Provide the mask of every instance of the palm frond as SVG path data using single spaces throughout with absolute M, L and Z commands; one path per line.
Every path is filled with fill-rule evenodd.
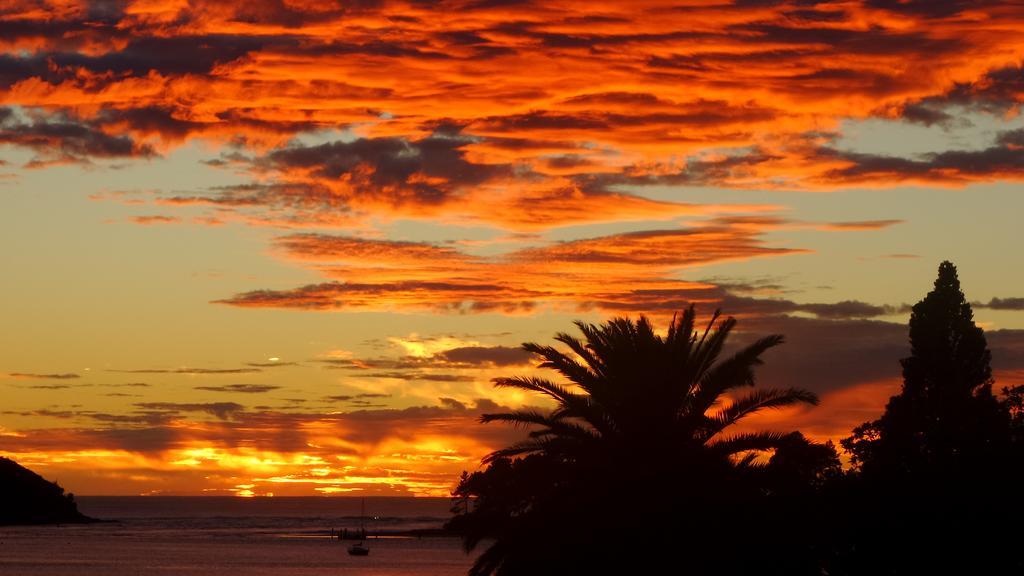
M 707 445 L 709 448 L 723 455 L 730 455 L 750 451 L 763 451 L 775 449 L 783 443 L 790 434 L 771 431 L 758 432 L 738 434 Z
M 713 415 L 708 418 L 713 427 L 713 434 L 735 423 L 744 417 L 764 409 L 780 408 L 801 403 L 813 405 L 818 405 L 818 396 L 806 390 L 795 388 L 786 388 L 784 389 L 766 389 L 753 391 L 746 395 L 733 401 L 730 405 L 719 410 Z
M 482 460 L 483 463 L 488 464 L 500 458 L 513 458 L 524 454 L 544 452 L 550 444 L 550 440 L 544 439 L 531 438 L 513 444 L 504 448 L 495 451 L 485 456 Z
M 578 396 L 562 386 L 549 380 L 535 377 L 530 377 L 514 376 L 516 377 L 498 378 L 493 379 L 492 382 L 496 387 L 513 388 L 518 388 L 523 390 L 542 393 L 554 399 L 560 403 L 569 404 L 573 403 L 574 397 Z
M 736 468 L 749 468 L 760 467 L 756 465 L 756 460 L 758 456 L 757 452 L 749 452 L 740 459 L 736 464 Z
M 706 372 L 712 367 L 719 357 L 732 330 L 736 323 L 735 319 L 730 317 L 718 323 L 720 312 L 716 310 L 699 342 L 696 343 L 692 359 L 692 371 L 696 380 L 701 379 Z
M 780 335 L 773 335 L 761 339 L 741 350 L 707 370 L 697 384 L 693 394 L 693 400 L 689 407 L 693 415 L 702 414 L 706 412 L 722 394 L 731 389 L 746 386 L 753 386 L 755 382 L 753 368 L 762 363 L 760 356 L 769 349 L 782 343 L 785 339 Z M 717 332 L 712 338 L 712 341 L 718 336 Z
M 527 426 L 531 425 L 550 426 L 554 422 L 549 415 L 533 410 L 519 410 L 506 413 L 492 413 L 482 414 L 480 417 L 480 423 L 503 422 L 511 424 L 515 426 Z
M 591 390 L 595 375 L 589 368 L 558 350 L 550 346 L 545 346 L 533 343 L 524 343 L 522 348 L 543 358 L 544 360 L 539 367 L 553 369 L 559 372 L 567 379 L 585 390 Z

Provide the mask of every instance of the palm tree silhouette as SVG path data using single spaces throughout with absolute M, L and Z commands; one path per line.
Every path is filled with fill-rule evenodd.
M 541 452 L 575 460 L 596 452 L 607 455 L 625 450 L 634 454 L 654 447 L 661 453 L 703 451 L 724 459 L 742 453 L 776 449 L 789 434 L 777 432 L 752 432 L 723 437 L 722 432 L 745 417 L 764 409 L 785 407 L 801 403 L 818 404 L 815 394 L 798 388 L 752 390 L 721 407 L 723 394 L 755 385 L 754 371 L 765 351 L 784 342 L 781 334 L 764 337 L 719 362 L 728 337 L 737 322 L 731 317 L 719 322 L 720 312 L 716 311 L 702 334 L 694 330 L 696 314 L 693 306 L 674 318 L 665 337 L 656 334 L 648 318 L 641 316 L 637 322 L 619 317 L 599 326 L 576 321 L 584 340 L 560 332 L 554 339 L 571 349 L 572 356 L 550 346 L 527 343 L 522 347 L 544 359 L 539 367 L 557 370 L 571 386 L 536 377 L 495 378 L 495 385 L 545 394 L 558 404 L 550 414 L 528 409 L 482 416 L 482 421 L 537 427 L 526 440 L 493 452 L 484 461 Z M 744 457 L 735 464 L 748 465 L 753 459 Z
M 540 367 L 556 370 L 567 382 L 524 376 L 494 379 L 494 385 L 542 394 L 556 402 L 551 412 L 529 409 L 482 415 L 482 422 L 503 422 L 531 428 L 526 439 L 487 455 L 488 469 L 465 478 L 455 494 L 477 496 L 477 507 L 459 523 L 468 549 L 487 538 L 494 541 L 469 572 L 473 575 L 535 573 L 538 565 L 552 572 L 579 570 L 583 561 L 606 568 L 615 551 L 595 551 L 596 526 L 631 524 L 649 517 L 632 511 L 637 497 L 650 500 L 642 508 L 676 509 L 693 527 L 681 525 L 672 540 L 701 547 L 702 535 L 716 532 L 700 512 L 718 506 L 716 521 L 729 522 L 728 510 L 745 506 L 743 488 L 763 465 L 755 459 L 758 452 L 778 448 L 791 439 L 787 433 L 763 431 L 725 435 L 726 429 L 759 410 L 818 402 L 814 393 L 795 388 L 742 391 L 755 385 L 754 371 L 765 351 L 784 342 L 781 335 L 767 336 L 723 358 L 727 340 L 737 322 L 732 318 L 721 320 L 717 310 L 703 331 L 695 331 L 696 310 L 692 307 L 674 317 L 665 336 L 657 334 L 648 318 L 617 318 L 600 325 L 575 322 L 583 338 L 559 332 L 555 337 L 569 352 L 529 342 L 522 347 L 543 359 Z M 539 551 L 531 542 L 543 539 L 558 541 L 558 546 Z

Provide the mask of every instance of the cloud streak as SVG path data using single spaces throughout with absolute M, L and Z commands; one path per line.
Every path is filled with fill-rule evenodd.
M 823 317 L 847 318 L 892 315 L 906 311 L 902 306 L 874 305 L 861 302 L 809 303 L 740 297 L 713 283 L 684 281 L 677 275 L 690 267 L 721 262 L 795 254 L 803 250 L 770 246 L 760 236 L 770 230 L 810 227 L 830 233 L 878 229 L 900 223 L 890 220 L 820 224 L 794 222 L 772 217 L 732 217 L 689 228 L 642 231 L 544 244 L 487 257 L 474 255 L 451 246 L 417 242 L 391 241 L 319 234 L 294 234 L 277 239 L 280 256 L 311 267 L 328 277 L 328 281 L 291 289 L 250 291 L 217 302 L 239 307 L 319 310 L 425 310 L 443 312 L 523 314 L 545 309 L 576 311 L 597 309 L 610 313 L 670 313 L 692 302 L 721 305 L 738 314 L 792 313 L 803 312 Z
M 169 369 L 111 369 L 106 371 L 111 372 L 134 374 L 176 374 L 199 375 L 242 374 L 255 373 L 263 371 L 259 368 L 254 367 L 242 368 L 197 368 L 181 367 L 183 368 Z
M 80 375 L 73 373 L 22 373 L 16 372 L 14 373 L 8 373 L 9 377 L 17 379 L 42 380 L 61 380 L 76 379 L 80 378 Z
M 256 384 L 230 384 L 219 386 L 198 386 L 193 389 L 200 390 L 217 392 L 234 393 L 257 394 L 273 391 L 281 388 L 280 386 Z

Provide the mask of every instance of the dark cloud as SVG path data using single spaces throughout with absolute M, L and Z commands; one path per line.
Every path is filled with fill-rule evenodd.
M 257 109 L 236 109 L 217 112 L 216 116 L 221 125 L 228 126 L 235 130 L 267 132 L 287 135 L 313 131 L 326 126 L 337 127 L 331 124 L 309 120 L 267 120 L 259 117 L 261 111 Z M 350 92 L 349 97 L 358 97 L 358 94 L 350 94 L 360 89 L 347 85 L 342 85 Z M 332 90 L 337 91 L 343 88 L 339 85 L 335 85 Z M 372 116 L 368 110 L 365 115 Z M 384 97 L 385 93 L 377 96 Z
M 104 109 L 93 122 L 98 125 L 107 126 L 124 124 L 135 132 L 159 134 L 166 139 L 175 140 L 181 140 L 193 133 L 201 131 L 208 123 L 192 121 L 188 119 L 189 113 L 185 110 L 181 110 L 165 106 L 146 106 L 137 108 Z
M 934 125 L 947 126 L 952 124 L 957 117 L 938 108 L 934 107 L 922 102 L 905 105 L 900 111 L 900 114 L 903 119 L 910 122 L 930 126 Z
M 199 390 L 219 392 L 246 393 L 264 393 L 282 388 L 280 386 L 257 384 L 228 384 L 230 385 L 212 386 L 198 386 L 193 388 Z
M 77 379 L 81 377 L 77 374 L 73 373 L 9 373 L 8 376 L 19 379 L 56 379 L 60 380 L 71 379 Z
M 789 316 L 770 316 L 758 319 L 744 319 L 739 325 L 743 331 L 736 340 L 736 344 L 742 344 L 754 338 L 773 333 L 784 334 L 785 343 L 769 351 L 765 357 L 765 364 L 757 370 L 759 385 L 770 386 L 796 386 L 808 389 L 822 395 L 864 384 L 899 378 L 900 372 L 899 359 L 908 354 L 906 325 L 868 320 L 841 320 L 802 318 Z
M 529 365 L 532 355 L 517 347 L 499 346 L 464 346 L 442 351 L 428 357 L 407 356 L 392 358 L 331 359 L 318 360 L 333 369 L 357 370 L 359 377 L 386 378 L 448 382 L 468 382 L 478 379 L 473 375 L 427 372 L 423 370 L 449 369 L 474 370 L 503 366 Z M 354 398 L 366 398 L 375 396 L 362 394 L 358 396 L 333 396 L 332 399 L 343 400 Z
M 174 412 L 178 411 L 187 412 L 201 412 L 213 415 L 221 419 L 228 419 L 234 417 L 244 410 L 244 406 L 233 402 L 197 403 L 153 402 L 134 403 L 137 407 L 159 411 L 165 411 Z
M 439 204 L 458 194 L 460 189 L 479 184 L 507 172 L 507 168 L 495 165 L 475 164 L 468 161 L 462 148 L 472 141 L 438 134 L 419 140 L 410 140 L 399 138 L 362 138 L 349 142 L 334 142 L 311 146 L 295 145 L 273 151 L 256 161 L 257 166 L 286 173 L 298 171 L 318 179 L 337 182 L 344 179 L 350 196 L 372 195 L 376 200 L 387 200 L 395 204 Z
M 149 145 L 135 143 L 129 136 L 108 134 L 87 122 L 77 120 L 65 114 L 43 115 L 36 114 L 25 119 L 21 119 L 9 109 L 0 108 L 0 143 L 29 148 L 38 154 L 26 167 L 39 167 L 54 163 L 85 163 L 94 158 L 150 157 L 156 153 Z
M 410 371 L 397 371 L 393 372 L 385 372 L 359 373 L 360 377 L 369 378 L 396 379 L 412 381 L 456 382 L 471 382 L 477 379 L 473 376 L 461 374 L 434 373 Z
M 538 111 L 514 115 L 482 118 L 468 126 L 473 132 L 492 133 L 544 130 L 614 130 L 631 127 L 646 126 L 651 127 L 669 125 L 682 127 L 693 126 L 720 126 L 767 121 L 776 117 L 777 111 L 755 106 L 740 107 L 732 106 L 725 102 L 699 101 L 694 103 L 670 105 L 673 111 L 656 113 L 615 113 L 595 110 L 572 113 L 558 113 Z M 579 96 L 568 100 L 568 104 L 592 104 L 598 107 L 612 103 L 625 104 L 628 97 L 622 94 L 614 95 Z
M 467 300 L 485 300 L 490 295 L 500 293 L 506 288 L 498 284 L 427 281 L 405 281 L 401 282 L 372 284 L 349 282 L 331 282 L 309 285 L 290 290 L 260 290 L 243 293 L 227 299 L 213 301 L 217 303 L 248 307 L 275 307 L 322 310 L 364 306 L 383 295 L 397 293 L 414 295 L 418 293 L 425 295 L 441 293 L 451 293 L 467 295 Z
M 440 397 L 439 400 L 442 406 L 449 409 L 458 410 L 466 410 L 467 408 L 466 404 L 455 399 L 446 397 Z
M 342 17 L 351 11 L 350 5 L 357 10 L 360 5 L 372 3 L 364 2 L 324 3 L 315 10 L 305 11 L 283 0 L 258 0 L 250 2 L 239 3 L 232 6 L 233 13 L 231 19 L 238 22 L 253 24 L 269 24 L 283 26 L 289 28 L 299 28 L 306 25 L 324 23 Z
M 998 5 L 1002 3 L 994 0 L 868 0 L 864 4 L 874 8 L 879 8 L 899 13 L 924 16 L 930 18 L 945 18 L 954 16 L 966 10 L 975 10 Z
M 975 307 L 999 310 L 1007 310 L 1024 311 L 1024 298 L 1020 297 L 1002 298 L 994 297 L 987 303 L 974 303 Z
M 874 305 L 858 301 L 848 300 L 835 303 L 824 304 L 816 303 L 795 305 L 796 310 L 810 313 L 822 318 L 828 319 L 867 318 L 905 313 L 909 313 L 909 306 Z
M 691 186 L 720 184 L 753 174 L 757 166 L 781 159 L 781 156 L 771 154 L 759 149 L 754 148 L 724 156 L 709 158 L 690 158 L 684 167 L 653 173 L 641 166 L 628 167 L 619 173 L 588 174 L 574 177 L 574 180 L 581 189 L 593 193 L 605 193 L 614 188 L 625 186 Z
M 916 158 L 910 158 L 843 151 L 830 148 L 820 148 L 819 155 L 824 159 L 849 163 L 845 167 L 829 170 L 825 175 L 826 180 L 853 182 L 887 177 L 894 180 L 919 179 L 942 181 L 961 182 L 990 177 L 997 174 L 1009 177 L 1024 175 L 1024 153 L 1021 149 L 1019 142 L 1024 139 L 1024 130 L 1001 131 L 991 146 L 978 150 L 957 150 L 926 154 Z
M 108 370 L 110 372 L 140 374 L 180 374 L 203 375 L 228 374 L 240 374 L 262 372 L 259 368 L 251 368 L 235 368 L 225 369 L 201 368 L 154 369 Z
M 84 430 L 80 432 L 82 444 L 86 446 L 111 446 L 138 453 L 158 453 L 179 446 L 184 436 L 182 432 L 171 427 L 157 426 L 158 427 L 134 428 L 115 428 L 88 430 Z
M 936 37 L 922 30 L 901 31 L 882 27 L 869 27 L 858 29 L 821 26 L 795 26 L 778 23 L 756 22 L 736 25 L 730 28 L 733 32 L 752 34 L 751 39 L 764 44 L 827 46 L 831 52 L 870 56 L 900 54 L 911 56 L 931 55 L 936 57 L 963 49 L 966 40 L 955 37 Z M 826 67 L 814 72 L 802 75 L 805 79 L 816 78 L 829 78 L 839 80 L 849 78 L 861 82 L 861 89 L 866 79 L 870 79 L 870 74 L 860 70 Z M 791 89 L 800 90 L 800 82 L 795 82 Z
M 1002 115 L 1012 111 L 1024 101 L 1024 65 L 1018 64 L 987 71 L 975 80 L 968 82 L 959 82 L 945 92 L 909 102 L 902 107 L 902 116 L 907 120 L 927 124 L 951 125 L 956 121 L 957 108 L 983 112 L 996 115 Z
M 137 411 L 131 414 L 115 414 L 99 412 L 88 410 L 63 410 L 40 409 L 24 412 L 6 412 L 22 416 L 39 416 L 64 419 L 68 420 L 75 419 L 87 419 L 107 423 L 130 424 L 145 424 L 154 425 L 167 423 L 174 419 L 175 414 L 167 411 Z M 74 408 L 82 405 L 73 405 Z
M 490 366 L 507 366 L 528 364 L 532 358 L 531 354 L 517 347 L 495 346 L 488 347 L 480 346 L 468 346 L 450 349 L 437 354 L 436 357 L 452 363 L 477 366 L 481 365 Z
M 314 361 L 327 365 L 326 368 L 331 369 L 348 369 L 359 370 L 374 369 L 395 370 L 415 368 L 423 368 L 425 363 L 424 359 L 412 357 L 405 357 L 401 358 L 375 358 L 353 359 L 346 358 L 342 359 L 335 358 L 319 359 Z
M 340 417 L 349 431 L 345 434 L 346 439 L 362 443 L 376 443 L 388 437 L 410 440 L 432 434 L 470 437 L 480 442 L 497 445 L 503 442 L 521 439 L 522 431 L 507 427 L 485 426 L 478 424 L 480 414 L 507 410 L 490 399 L 475 399 L 472 404 L 465 402 L 451 402 L 437 406 L 419 406 L 401 409 L 362 409 L 349 412 Z
M 1007 111 L 1024 101 L 1024 64 L 1019 64 L 989 71 L 976 81 L 971 83 L 959 84 L 945 96 L 945 100 L 949 102 L 973 107 L 997 113 Z
M 168 423 L 176 419 L 177 415 L 175 412 L 163 410 L 144 410 L 129 414 L 120 414 L 89 412 L 80 412 L 79 415 L 92 419 L 96 421 L 111 424 L 144 424 L 154 426 Z
M 992 365 L 995 370 L 1014 371 L 1024 370 L 1024 330 L 1015 330 L 1008 329 L 985 332 L 992 354 Z
M 453 248 L 422 242 L 379 240 L 322 234 L 294 234 L 275 239 L 275 244 L 297 259 L 328 262 L 341 260 L 358 262 L 369 261 L 389 261 L 399 264 L 418 263 L 423 264 L 440 263 L 444 261 L 467 261 L 472 259 Z
M 9 57 L 7 65 L 12 68 L 18 65 L 32 76 L 40 76 L 39 72 L 43 70 L 52 71 L 43 78 L 52 83 L 73 79 L 77 70 L 83 70 L 96 74 L 107 73 L 122 76 L 144 76 L 152 72 L 167 75 L 206 74 L 218 65 L 236 60 L 252 52 L 270 46 L 287 46 L 296 44 L 296 38 L 285 35 L 272 36 L 218 34 L 209 35 L 139 36 L 134 38 L 121 48 L 94 55 L 83 52 L 38 52 L 26 57 Z M 8 75 L 7 81 L 17 80 Z
M 900 323 L 853 319 L 821 319 L 786 316 L 768 316 L 760 318 L 745 318 L 738 324 L 742 331 L 737 338 L 737 345 L 770 333 L 784 334 L 785 343 L 767 353 L 764 365 L 758 369 L 759 382 L 769 386 L 800 386 L 824 394 L 885 381 L 898 382 L 901 378 L 900 359 L 910 354 L 907 324 Z M 1024 330 L 997 330 L 985 332 L 992 354 L 992 364 L 995 371 L 1024 369 Z M 876 409 L 881 412 L 884 404 L 879 404 Z M 849 427 L 860 423 L 852 422 Z
M 333 401 L 353 401 L 358 400 L 386 398 L 391 397 L 391 394 L 377 393 L 358 393 L 360 394 L 348 395 L 336 395 L 323 397 L 326 399 Z

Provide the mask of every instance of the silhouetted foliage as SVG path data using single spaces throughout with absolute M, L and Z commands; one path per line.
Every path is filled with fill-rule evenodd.
M 891 398 L 882 417 L 855 429 L 853 435 L 842 442 L 865 475 L 880 475 L 890 482 L 905 482 L 923 476 L 932 480 L 951 479 L 969 470 L 976 474 L 978 466 L 990 466 L 1006 449 L 1008 420 L 1005 410 L 993 394 L 989 352 L 983 330 L 974 324 L 972 309 L 961 290 L 955 267 L 943 261 L 933 290 L 913 308 L 910 323 L 911 355 L 901 361 L 904 381 L 901 393 Z
M 90 521 L 78 512 L 73 494 L 67 493 L 57 484 L 46 480 L 37 474 L 7 458 L 0 457 L 0 525 L 68 523 Z
M 843 474 L 840 458 L 833 443 L 829 441 L 824 444 L 811 443 L 800 432 L 793 432 L 780 444 L 771 457 L 766 471 L 770 479 L 769 488 L 776 494 L 796 494 L 817 491 L 825 487 L 828 483 L 840 478 Z
M 1017 399 L 1012 393 L 1004 403 L 993 395 L 990 356 L 983 330 L 974 324 L 972 309 L 961 290 L 954 265 L 942 262 L 933 290 L 913 308 L 910 324 L 911 355 L 901 361 L 904 379 L 901 393 L 892 397 L 880 419 L 862 425 L 842 442 L 860 473 L 834 497 L 850 530 L 841 538 L 845 545 L 832 561 L 829 574 L 920 574 L 953 573 L 1002 574 L 1021 573 L 1024 565 L 1014 548 L 1021 532 L 1015 515 L 999 495 L 1013 490 L 1020 455 L 1013 445 L 1012 420 Z
M 569 351 L 531 343 L 523 346 L 543 359 L 541 367 L 557 370 L 569 384 L 537 378 L 519 377 L 496 379 L 494 384 L 543 394 L 556 402 L 555 409 L 546 413 L 530 410 L 485 415 L 482 420 L 533 427 L 525 440 L 489 455 L 487 469 L 464 478 L 454 493 L 457 498 L 474 498 L 473 510 L 452 520 L 449 527 L 461 533 L 469 550 L 484 540 L 494 541 L 471 569 L 471 574 L 529 574 L 605 572 L 613 566 L 636 566 L 636 562 L 655 562 L 686 553 L 693 573 L 711 574 L 742 573 L 753 565 L 764 565 L 767 542 L 777 547 L 791 535 L 765 533 L 739 550 L 724 537 L 742 520 L 768 528 L 759 503 L 771 497 L 771 464 L 757 463 L 755 453 L 782 448 L 787 473 L 810 481 L 828 474 L 834 461 L 801 438 L 774 432 L 749 432 L 725 436 L 724 431 L 745 417 L 763 409 L 818 402 L 813 394 L 797 388 L 740 391 L 755 385 L 754 370 L 765 351 L 783 342 L 781 336 L 768 336 L 719 360 L 736 320 L 720 321 L 717 312 L 703 331 L 696 331 L 693 306 L 672 322 L 665 337 L 656 334 L 648 319 L 614 319 L 602 325 L 576 323 L 584 339 L 562 333 L 555 336 Z M 790 542 L 788 560 L 802 564 L 815 561 L 800 542 Z M 628 538 L 643 531 L 643 550 L 634 549 Z M 722 405 L 725 393 L 738 397 Z
M 599 326 L 577 323 L 584 339 L 557 334 L 569 353 L 536 344 L 523 345 L 564 377 L 566 384 L 535 378 L 498 378 L 495 384 L 544 394 L 556 402 L 552 412 L 525 410 L 483 416 L 485 422 L 501 421 L 530 428 L 527 439 L 489 455 L 486 469 L 463 476 L 453 495 L 455 516 L 448 526 L 463 536 L 467 549 L 490 542 L 470 572 L 474 575 L 652 573 L 656 570 L 707 576 L 753 574 L 860 576 L 939 574 L 1024 574 L 1024 558 L 1018 551 L 1021 534 L 1015 496 L 1024 478 L 1024 386 L 1003 389 L 1001 400 L 993 394 L 989 351 L 951 263 L 943 261 L 933 290 L 913 308 L 910 324 L 911 355 L 902 360 L 903 385 L 878 419 L 859 426 L 842 443 L 852 460 L 852 471 L 843 472 L 834 444 L 814 444 L 798 432 L 724 434 L 729 427 L 756 410 L 817 401 L 801 389 L 756 390 L 724 403 L 722 398 L 754 384 L 754 371 L 763 353 L 783 340 L 772 335 L 719 361 L 734 321 L 713 319 L 705 331 L 695 332 L 693 307 L 672 323 L 666 337 L 657 336 L 647 320 L 616 319 Z M 771 451 L 767 461 L 754 454 Z
M 1003 388 L 1004 403 L 1010 420 L 1010 425 L 1014 445 L 1020 447 L 1024 447 L 1024 385 L 1019 385 L 1013 387 Z

